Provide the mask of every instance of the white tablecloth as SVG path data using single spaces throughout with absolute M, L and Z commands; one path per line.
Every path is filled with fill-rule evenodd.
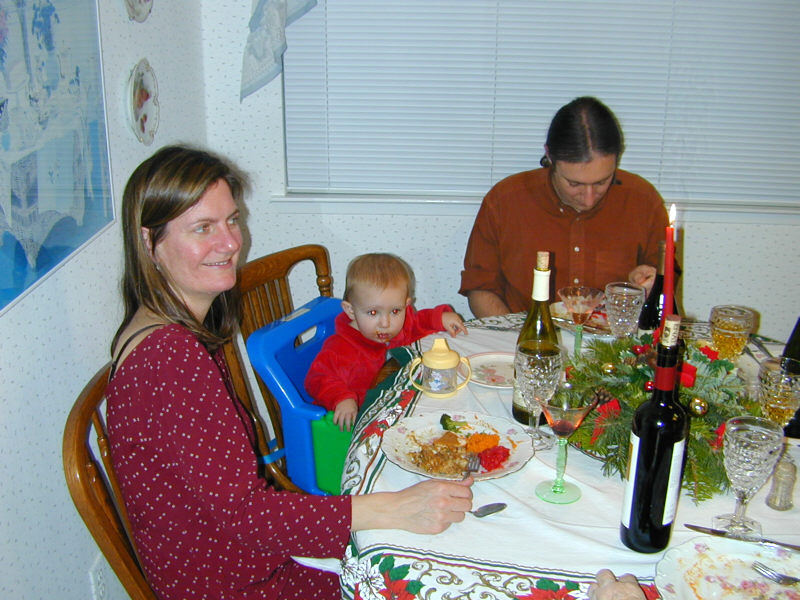
M 619 539 L 619 523 L 624 483 L 618 476 L 603 477 L 600 462 L 570 447 L 565 480 L 574 482 L 582 489 L 582 498 L 570 505 L 547 504 L 532 492 L 539 482 L 554 478 L 556 449 L 538 452 L 523 469 L 498 479 L 476 482 L 473 488 L 475 507 L 492 502 L 506 502 L 507 510 L 480 520 L 468 514 L 466 520 L 437 535 L 420 535 L 398 530 L 361 531 L 353 536 L 350 567 L 343 577 L 345 594 L 353 594 L 357 583 L 361 598 L 371 597 L 389 576 L 380 567 L 402 568 L 404 580 L 419 582 L 419 598 L 524 598 L 535 588 L 578 586 L 570 595 L 581 599 L 596 570 L 609 567 L 618 574 L 632 572 L 644 583 L 653 583 L 655 568 L 663 553 L 641 555 L 626 548 Z M 434 399 L 408 389 L 408 367 L 400 371 L 393 387 L 385 391 L 359 420 L 343 479 L 343 489 L 356 493 L 398 490 L 422 480 L 420 476 L 401 469 L 387 460 L 380 450 L 380 433 L 403 416 L 434 412 L 473 411 L 511 419 L 511 390 L 486 388 L 472 382 L 451 399 Z M 509 323 L 501 319 L 484 321 L 470 327 L 469 336 L 447 337 L 450 347 L 465 356 L 486 351 L 513 352 L 518 331 L 507 329 Z M 800 545 L 800 507 L 782 513 L 765 506 L 768 484 L 752 500 L 747 514 L 763 523 L 764 535 Z M 680 499 L 670 548 L 699 535 L 683 527 L 684 522 L 711 526 L 712 516 L 733 510 L 734 498 L 729 494 L 695 505 L 687 495 Z M 423 351 L 431 346 L 433 336 L 421 341 Z M 800 449 L 794 444 L 789 451 L 800 460 Z M 571 348 L 571 335 L 563 340 L 565 348 Z

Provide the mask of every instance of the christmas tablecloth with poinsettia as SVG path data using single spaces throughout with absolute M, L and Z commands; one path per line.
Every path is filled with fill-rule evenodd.
M 626 549 L 619 540 L 619 522 L 623 491 L 620 477 L 603 475 L 603 462 L 571 447 L 565 477 L 580 486 L 584 496 L 572 505 L 552 505 L 539 500 L 532 491 L 538 483 L 554 477 L 555 450 L 539 452 L 523 468 L 502 478 L 480 481 L 473 486 L 473 507 L 493 502 L 507 502 L 508 509 L 480 520 L 470 515 L 439 535 L 420 535 L 398 530 L 373 530 L 354 533 L 341 568 L 342 591 L 346 598 L 383 600 L 388 598 L 437 600 L 505 598 L 510 599 L 583 599 L 596 571 L 608 567 L 616 573 L 635 573 L 650 598 L 659 597 L 654 584 L 656 565 L 664 554 L 639 554 Z M 404 470 L 387 460 L 380 448 L 384 432 L 405 416 L 432 413 L 474 412 L 511 419 L 511 390 L 470 384 L 451 399 L 434 399 L 417 392 L 410 384 L 408 364 L 371 394 L 358 419 L 341 486 L 349 494 L 399 490 L 422 480 L 421 476 Z M 513 353 L 522 314 L 469 322 L 469 336 L 446 337 L 451 348 L 466 356 L 482 352 Z M 680 499 L 671 547 L 697 536 L 682 526 L 684 522 L 710 525 L 713 515 L 732 510 L 734 498 L 723 494 L 696 505 L 688 495 Z M 766 534 L 796 530 L 797 514 L 778 513 L 764 506 L 762 489 L 747 513 L 763 522 Z M 412 347 L 398 351 L 401 364 L 431 346 L 433 335 Z M 571 347 L 571 340 L 565 340 L 565 347 Z

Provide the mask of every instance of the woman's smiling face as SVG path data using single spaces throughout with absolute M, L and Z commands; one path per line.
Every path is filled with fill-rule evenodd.
M 219 180 L 210 186 L 196 204 L 167 224 L 166 233 L 154 248 L 154 260 L 175 292 L 198 319 L 202 321 L 215 297 L 236 285 L 236 270 L 242 242 L 242 233 L 239 226 L 239 210 L 228 185 L 224 180 Z M 149 231 L 143 228 L 143 234 L 147 238 Z

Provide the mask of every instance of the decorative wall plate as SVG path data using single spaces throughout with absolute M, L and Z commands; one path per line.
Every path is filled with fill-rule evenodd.
M 139 22 L 145 21 L 149 15 L 152 9 L 153 0 L 125 0 L 127 11 L 130 19 Z
M 139 141 L 146 145 L 152 144 L 159 121 L 158 87 L 155 74 L 146 59 L 141 59 L 133 69 L 129 78 L 125 97 L 126 105 L 126 111 L 130 126 Z

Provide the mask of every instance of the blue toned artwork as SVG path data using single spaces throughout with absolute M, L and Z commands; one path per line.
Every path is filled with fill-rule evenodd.
M 114 220 L 110 179 L 96 0 L 0 0 L 0 314 Z

